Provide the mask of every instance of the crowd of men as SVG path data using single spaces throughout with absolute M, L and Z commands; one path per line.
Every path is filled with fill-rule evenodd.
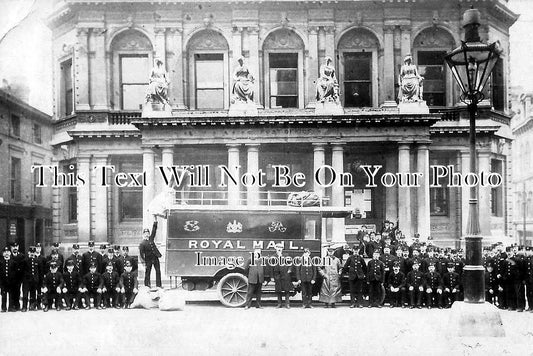
M 60 311 L 64 306 L 67 310 L 93 307 L 99 309 L 108 307 L 127 308 L 131 305 L 137 292 L 137 259 L 129 255 L 129 248 L 117 246 L 109 248 L 104 244 L 100 246 L 101 252 L 96 251 L 94 241 L 89 241 L 88 250 L 81 255 L 78 243 L 72 246 L 72 254 L 66 258 L 59 252 L 59 244 L 54 244 L 50 254 L 44 257 L 41 244 L 29 247 L 27 256 L 20 252 L 18 244 L 14 243 L 3 249 L 3 255 L 0 261 L 1 312 L 14 311 L 42 310 L 47 311 L 53 307 Z
M 281 307 L 281 297 L 287 290 L 292 291 L 291 285 L 287 287 L 277 281 L 292 280 L 283 274 L 292 274 L 301 288 L 303 308 L 312 307 L 310 292 L 311 285 L 318 281 L 320 275 L 323 281 L 319 301 L 324 302 L 326 307 L 335 307 L 335 303 L 341 301 L 340 281 L 343 277 L 348 279 L 350 295 L 350 307 L 381 307 L 386 304 L 391 307 L 414 308 L 449 308 L 453 302 L 464 300 L 464 267 L 466 262 L 461 249 L 441 248 L 434 246 L 430 242 L 420 242 L 417 235 L 409 244 L 390 222 L 386 221 L 381 232 L 370 231 L 361 233 L 356 243 L 335 248 L 328 247 L 328 256 L 336 260 L 327 267 L 318 267 L 308 264 L 276 273 L 273 276 L 278 294 L 278 307 Z M 484 250 L 485 282 L 486 300 L 502 309 L 522 311 L 526 310 L 526 299 L 528 310 L 533 312 L 533 249 L 529 247 L 494 245 Z M 248 279 L 253 281 L 248 291 L 247 308 L 251 307 L 252 297 L 256 296 L 258 306 L 261 305 L 261 284 L 265 279 L 255 268 L 247 268 Z M 309 256 L 308 249 L 303 256 L 304 262 Z M 283 254 L 281 245 L 276 251 L 279 255 Z M 288 298 L 285 307 L 289 307 Z

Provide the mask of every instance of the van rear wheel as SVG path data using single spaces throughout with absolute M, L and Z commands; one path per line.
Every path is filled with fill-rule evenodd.
M 246 302 L 247 290 L 248 282 L 247 277 L 239 273 L 231 273 L 224 276 L 219 282 L 217 286 L 218 297 L 223 305 L 230 307 L 239 307 L 243 306 Z

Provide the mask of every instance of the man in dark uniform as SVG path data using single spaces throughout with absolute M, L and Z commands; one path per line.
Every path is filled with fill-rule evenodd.
M 57 249 L 53 249 L 50 254 L 49 258 L 46 263 L 46 270 L 49 271 L 50 269 L 50 265 L 52 262 L 56 263 L 58 270 L 58 272 L 62 273 L 63 271 L 63 265 L 61 262 L 59 253 Z
M 44 307 L 43 311 L 46 312 L 51 308 L 54 302 L 56 307 L 57 312 L 61 310 L 61 297 L 63 282 L 62 274 L 58 270 L 58 263 L 54 261 L 49 262 L 50 271 L 45 275 L 43 283 L 43 301 Z
M 26 258 L 25 255 L 19 252 L 19 245 L 17 242 L 13 242 L 11 246 L 11 258 L 13 261 L 15 270 L 13 290 L 14 296 L 13 294 L 14 302 L 14 307 L 17 311 L 21 309 L 20 304 L 21 289 L 24 275 L 25 261 Z
M 383 253 L 380 257 L 379 259 L 383 262 L 384 266 L 385 276 L 384 282 L 388 280 L 388 275 L 392 272 L 393 266 L 396 260 L 395 256 L 391 255 L 391 249 L 389 245 L 385 245 L 383 248 Z
M 502 309 L 507 309 L 506 296 L 506 286 L 504 278 L 504 273 L 506 268 L 507 258 L 507 252 L 501 251 L 498 255 L 496 259 L 496 263 L 495 267 L 496 271 L 498 284 L 502 287 L 498 291 L 498 307 Z
M 69 260 L 73 261 L 74 271 L 75 271 L 81 274 L 82 272 L 83 258 L 79 251 L 80 249 L 79 244 L 73 244 L 73 252 L 66 260 L 67 263 Z M 65 271 L 66 269 L 66 264 L 64 269 Z
M 96 251 L 95 250 L 95 245 L 94 241 L 90 241 L 89 240 L 88 245 L 89 250 L 82 255 L 82 276 L 85 276 L 88 272 L 89 274 L 89 266 L 94 263 L 98 271 L 102 261 L 102 256 Z
M 343 270 L 342 268 L 343 273 L 348 273 L 350 290 L 350 297 L 351 301 L 350 308 L 362 307 L 362 299 L 363 286 L 366 282 L 367 268 L 366 264 L 362 256 L 356 253 L 357 247 L 353 247 L 354 252 L 347 260 L 344 265 Z
M 524 278 L 526 286 L 527 293 L 528 311 L 533 312 L 533 252 L 531 247 L 527 247 L 527 256 L 524 262 Z
M 292 268 L 282 263 L 277 263 L 272 267 L 272 271 L 271 275 L 273 276 L 275 283 L 275 292 L 276 292 L 278 301 L 277 308 L 282 308 L 282 296 L 285 295 L 285 306 L 288 310 L 290 307 L 290 302 L 289 297 L 294 288 L 292 281 L 292 275 L 293 271 Z M 283 244 L 276 244 L 275 248 L 276 250 L 276 255 L 280 261 L 284 258 L 283 253 Z
M 133 273 L 133 268 L 132 264 L 130 260 L 126 260 L 124 267 L 124 273 L 121 275 L 119 284 L 122 297 L 122 308 L 129 308 L 133 302 L 136 295 L 138 291 L 138 284 L 137 277 L 135 273 Z
M 435 262 L 430 262 L 428 269 L 428 271 L 425 276 L 425 288 L 427 303 L 427 308 L 430 309 L 435 306 L 442 310 L 442 280 L 440 275 L 435 269 Z
M 107 249 L 107 255 L 103 256 L 102 261 L 100 273 L 103 274 L 106 272 L 108 263 L 109 264 L 110 262 L 113 266 L 114 271 L 117 271 L 116 265 L 117 261 L 117 259 L 115 259 L 114 253 L 114 249 L 110 247 L 110 248 Z
M 106 253 L 108 249 L 107 246 L 107 244 L 103 243 L 105 244 L 101 244 L 99 250 L 100 248 L 99 252 L 103 259 L 106 255 Z M 100 266 L 101 269 L 102 267 L 105 271 L 105 266 Z M 100 270 L 97 271 L 100 272 Z
M 93 298 L 96 309 L 101 309 L 101 295 L 102 291 L 101 286 L 102 282 L 101 279 L 101 275 L 97 271 L 97 264 L 93 261 L 89 266 L 89 272 L 83 276 L 82 281 L 82 285 L 81 292 L 84 293 L 85 303 L 85 309 L 91 309 L 90 299 Z
M 304 253 L 302 257 L 302 262 L 300 266 L 296 266 L 296 271 L 298 283 L 301 285 L 302 295 L 302 306 L 305 308 L 312 308 L 312 287 L 315 283 L 317 272 L 317 268 L 312 263 L 309 248 L 305 248 Z
M 41 266 L 36 256 L 36 250 L 33 246 L 28 249 L 28 256 L 25 261 L 23 283 L 23 302 L 22 311 L 25 312 L 29 309 L 30 310 L 37 310 L 37 291 L 41 288 L 42 282 L 42 275 Z M 28 307 L 28 300 L 30 304 Z
M 379 260 L 380 252 L 379 250 L 375 250 L 373 254 L 373 259 L 368 262 L 367 269 L 368 273 L 367 273 L 369 285 L 369 306 L 381 308 L 381 297 L 383 290 L 383 284 L 385 276 L 385 267 L 383 263 Z
M 159 289 L 162 287 L 160 266 L 159 259 L 162 255 L 158 249 L 154 241 L 157 229 L 157 217 L 158 216 L 154 215 L 154 220 L 153 224 L 152 231 L 146 228 L 143 231 L 143 240 L 139 247 L 139 252 L 141 260 L 145 263 L 145 274 L 144 283 L 146 287 L 151 287 L 150 277 L 151 275 L 152 265 L 155 269 L 156 273 L 156 285 Z
M 62 272 L 61 271 L 64 266 L 64 257 L 60 251 L 60 243 L 58 242 L 54 242 L 52 245 L 51 253 L 55 251 L 56 251 L 58 255 L 57 257 L 59 261 L 58 264 L 58 271 Z M 47 263 L 50 262 L 50 261 L 52 257 L 50 254 L 47 258 Z
M 448 272 L 445 273 L 443 277 L 443 287 L 444 291 L 443 293 L 444 299 L 443 303 L 445 307 L 449 308 L 454 302 L 458 300 L 460 289 L 460 284 L 461 286 L 459 275 L 455 271 L 455 265 L 453 262 L 449 262 L 447 268 Z
M 435 264 L 436 270 L 442 277 L 447 271 L 448 260 L 445 256 L 445 252 L 444 249 L 440 249 L 438 253 L 438 255 L 436 263 Z
M 506 305 L 509 310 L 517 310 L 517 290 L 516 286 L 520 281 L 520 272 L 519 265 L 514 255 L 514 251 L 512 249 L 508 249 L 507 256 L 503 269 L 502 273 L 503 285 L 505 293 Z
M 496 293 L 497 293 L 500 287 L 498 284 L 498 281 L 496 277 L 496 272 L 494 268 L 495 261 L 491 260 L 487 260 L 486 266 L 485 277 L 485 300 L 491 304 L 495 304 Z
M 65 273 L 64 271 L 63 278 L 64 282 L 63 289 L 63 295 L 67 309 L 68 310 L 73 309 L 78 310 L 81 300 L 80 287 L 81 289 L 81 275 L 76 269 L 75 261 L 69 258 L 66 262 Z
M 127 246 L 123 246 L 122 248 L 123 254 L 121 257 L 122 263 L 125 267 L 126 262 L 129 261 L 132 267 L 131 273 L 132 273 L 137 276 L 138 270 L 138 266 L 137 259 L 134 257 L 129 255 L 129 247 Z
M 261 260 L 261 248 L 256 248 L 253 253 L 253 257 L 248 260 L 245 264 L 244 269 L 246 274 L 248 278 L 248 285 L 245 309 L 250 309 L 253 297 L 255 296 L 257 305 L 257 308 L 262 308 L 261 301 L 262 288 L 262 284 L 265 280 L 264 275 L 264 267 Z
M 10 248 L 6 246 L 3 250 L 3 257 L 0 261 L 0 285 L 2 301 L 1 304 L 1 312 L 12 311 L 17 311 L 14 307 L 15 302 L 14 297 L 15 274 L 16 274 L 14 261 L 11 258 L 11 252 Z M 7 304 L 9 298 L 9 310 Z
M 106 272 L 102 273 L 102 282 L 103 308 L 109 307 L 120 308 L 119 301 L 119 297 L 121 289 L 120 286 L 120 277 L 116 271 L 114 271 L 114 266 L 112 261 L 108 261 L 106 268 Z
M 413 261 L 412 269 L 407 275 L 407 284 L 409 293 L 410 301 L 410 307 L 412 310 L 415 306 L 420 309 L 422 302 L 422 297 L 425 283 L 424 279 L 424 275 L 419 269 L 419 263 L 417 259 Z
M 393 271 L 389 275 L 387 282 L 387 288 L 389 292 L 390 307 L 397 307 L 401 306 L 403 309 L 405 306 L 406 280 L 405 274 L 400 271 L 400 265 L 397 261 L 393 266 Z
M 114 245 L 113 250 L 114 250 L 114 254 L 113 259 L 115 270 L 119 275 L 120 277 L 124 271 L 124 260 L 122 259 L 121 250 L 119 245 Z
M 46 258 L 43 254 L 42 251 L 42 247 L 41 243 L 37 243 L 35 246 L 36 252 L 36 258 L 40 267 L 40 271 L 41 273 L 40 278 L 41 284 L 47 271 L 46 268 Z M 41 288 L 38 288 L 37 293 L 37 309 L 41 308 L 42 297 L 42 293 Z

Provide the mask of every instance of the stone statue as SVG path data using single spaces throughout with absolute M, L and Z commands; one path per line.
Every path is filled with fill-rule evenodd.
M 325 57 L 325 63 L 320 68 L 320 75 L 317 81 L 316 88 L 316 100 L 321 103 L 328 102 L 338 102 L 339 97 L 338 88 L 338 84 L 336 76 L 335 69 L 332 64 L 333 63 L 332 58 L 328 56 L 329 57 Z
M 244 63 L 244 57 L 240 56 L 237 61 L 238 61 L 239 65 L 234 71 L 233 76 L 232 100 L 234 102 L 239 101 L 247 103 L 248 102 L 253 102 L 254 96 L 253 86 L 254 80 L 253 76 L 248 68 Z
M 164 68 L 162 60 L 156 58 L 155 65 L 152 70 L 150 76 L 149 83 L 146 94 L 146 103 L 159 103 L 170 107 L 168 96 L 168 87 L 170 83 L 168 79 L 168 75 Z
M 404 63 L 401 68 L 399 76 L 399 91 L 398 98 L 400 103 L 411 102 L 415 102 L 422 101 L 423 87 L 422 88 L 423 77 L 419 75 L 417 68 L 412 62 L 412 57 L 409 53 L 404 59 Z

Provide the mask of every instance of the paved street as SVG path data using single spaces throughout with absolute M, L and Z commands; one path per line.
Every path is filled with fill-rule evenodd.
M 533 355 L 533 313 L 521 313 L 505 311 L 501 313 L 507 336 L 503 338 L 446 339 L 445 332 L 450 310 L 369 309 L 349 309 L 347 304 L 330 310 L 318 306 L 311 310 L 294 307 L 289 310 L 275 308 L 273 302 L 267 302 L 264 309 L 232 309 L 221 306 L 217 301 L 188 303 L 185 311 L 163 312 L 156 310 L 124 310 L 56 311 L 0 314 L 0 339 L 2 343 L 0 355 L 33 355 L 37 353 L 44 355 L 88 354 L 171 355 L 414 355 Z

